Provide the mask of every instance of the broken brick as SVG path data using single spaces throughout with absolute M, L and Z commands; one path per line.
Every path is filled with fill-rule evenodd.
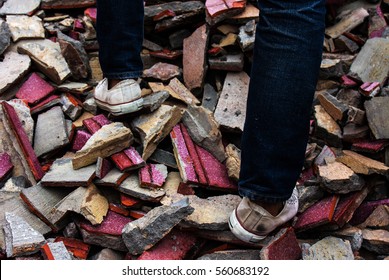
M 284 228 L 279 231 L 269 243 L 269 244 L 262 248 L 260 252 L 261 260 L 300 260 L 302 252 L 293 228 L 289 227 L 290 228 Z
M 344 153 L 335 160 L 342 163 L 346 165 L 354 171 L 355 173 L 360 174 L 368 175 L 373 174 L 380 174 L 385 175 L 389 173 L 389 167 L 383 163 L 373 159 L 367 157 L 350 150 L 343 150 L 342 153 Z
M 96 177 L 100 179 L 103 179 L 112 169 L 112 164 L 109 160 L 99 157 L 101 158 L 98 158 L 96 166 Z
M 131 174 L 131 175 L 122 182 L 118 187 L 119 191 L 134 197 L 142 200 L 156 202 L 160 200 L 165 194 L 165 190 L 158 188 L 149 189 L 151 188 L 141 188 L 139 180 L 138 175 Z
M 6 153 L 1 153 L 0 156 L 0 184 L 3 184 L 8 178 L 12 171 L 14 166 L 13 166 L 10 155 Z
M 85 243 L 80 240 L 73 238 L 68 238 L 59 236 L 55 238 L 54 242 L 63 242 L 68 251 L 70 251 L 73 255 L 75 257 L 79 259 L 87 259 L 88 254 L 91 246 Z
M 72 260 L 72 258 L 69 252 L 66 247 L 62 241 L 58 241 L 60 242 L 47 243 L 41 248 L 42 254 L 46 260 Z
M 141 187 L 161 188 L 163 185 L 167 176 L 167 169 L 165 165 L 159 164 L 147 164 L 146 166 L 142 167 L 139 171 L 139 177 Z
M 130 207 L 135 207 L 141 204 L 141 200 L 135 198 L 121 193 L 120 196 L 121 203 L 123 206 Z
M 231 17 L 240 13 L 245 9 L 246 5 L 246 0 L 226 0 L 228 1 L 220 0 L 207 0 L 205 4 L 207 13 L 206 12 L 207 19 L 208 24 L 213 25 L 229 17 Z
M 369 216 L 378 206 L 383 205 L 388 205 L 389 207 L 389 199 L 381 199 L 383 200 L 368 201 L 362 202 L 360 206 L 356 209 L 353 216 L 349 222 L 352 225 L 358 225 L 364 222 Z
M 76 152 L 82 149 L 83 145 L 84 146 L 91 136 L 91 134 L 90 134 L 84 130 L 77 130 L 75 136 L 73 140 L 72 147 L 72 151 L 75 152 Z
M 123 172 L 125 172 L 141 168 L 141 167 L 145 166 L 145 162 L 134 147 L 130 147 L 118 153 L 114 154 L 110 156 L 111 159 L 119 170 Z

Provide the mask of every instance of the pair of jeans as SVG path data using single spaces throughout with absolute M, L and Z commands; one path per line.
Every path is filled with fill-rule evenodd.
M 242 154 L 241 170 L 239 184 L 239 194 L 253 200 L 263 200 L 269 202 L 287 201 L 291 194 L 302 169 L 309 132 L 309 123 L 314 92 L 321 60 L 325 25 L 325 0 L 259 0 L 260 19 L 257 25 L 253 61 L 250 79 L 246 117 L 241 146 Z M 105 76 L 109 78 L 131 78 L 140 76 L 142 69 L 140 54 L 143 37 L 143 13 L 144 9 L 142 0 L 97 0 L 98 10 L 97 29 L 100 48 L 100 62 Z
M 112 79 L 122 79 L 137 78 L 142 75 L 143 65 L 140 53 L 142 48 L 144 32 L 144 0 L 97 0 L 97 21 L 96 25 L 97 37 L 99 45 L 99 58 L 101 67 L 105 77 Z

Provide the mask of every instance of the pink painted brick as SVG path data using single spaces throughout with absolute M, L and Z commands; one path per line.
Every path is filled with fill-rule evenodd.
M 134 147 L 130 147 L 126 149 L 125 150 L 115 154 L 110 157 L 111 159 L 120 171 L 124 172 L 125 171 L 129 171 L 141 168 L 142 167 L 146 164 L 142 157 L 139 154 Z
M 193 161 L 193 165 L 197 175 L 199 183 L 204 185 L 208 184 L 206 176 L 200 161 L 199 156 L 195 147 L 195 145 L 188 132 L 186 128 L 183 124 L 180 125 L 184 140 L 187 148 L 191 158 Z
M 97 132 L 101 127 L 101 125 L 96 122 L 91 118 L 89 119 L 87 119 L 83 120 L 83 124 L 90 133 L 93 134 Z
M 132 221 L 133 221 L 133 219 L 126 217 L 114 212 L 109 210 L 106 217 L 105 217 L 103 221 L 100 225 L 94 226 L 89 222 L 86 220 L 81 221 L 79 224 L 80 227 L 85 230 L 89 232 L 94 233 L 107 234 L 115 236 L 121 236 L 122 232 L 122 230 L 126 224 Z
M 81 150 L 91 136 L 92 135 L 84 130 L 78 130 L 77 129 L 76 134 L 73 140 L 72 148 L 73 152 L 75 152 Z
M 261 253 L 260 251 L 261 260 L 297 260 L 301 259 L 302 251 L 300 247 L 293 228 L 289 227 L 290 228 L 285 228 L 280 230 L 272 240 L 266 246 L 262 248 Z
M 134 147 L 129 147 L 123 151 L 128 158 L 130 159 L 134 166 L 135 165 L 144 165 L 145 163 L 143 159 Z
M 167 176 L 167 169 L 163 170 L 163 165 L 159 164 L 149 164 L 144 167 L 140 169 L 139 174 L 140 182 L 141 186 L 145 187 L 149 187 L 158 188 L 162 187 L 164 183 Z
M 91 118 L 93 119 L 93 120 L 101 126 L 103 126 L 111 123 L 111 122 L 104 114 L 101 114 L 97 115 Z
M 332 219 L 335 209 L 339 199 L 339 196 L 335 195 L 331 195 L 321 200 L 307 209 L 300 215 L 298 217 L 297 221 L 293 227 L 297 232 L 306 230 L 317 227 L 321 225 L 329 223 Z
M 103 179 L 112 169 L 113 165 L 109 160 L 102 158 L 98 158 L 96 166 L 96 177 L 100 179 Z
M 196 246 L 198 240 L 197 237 L 190 233 L 176 230 L 172 230 L 169 234 L 165 236 L 162 240 L 150 249 L 141 254 L 138 258 L 138 260 L 182 260 L 194 246 Z
M 97 13 L 97 8 L 91 7 L 89 8 L 88 8 L 84 11 L 84 15 L 89 17 L 92 21 L 94 23 L 96 23 Z
M 175 151 L 177 154 L 178 161 L 177 164 L 181 166 L 180 171 L 181 176 L 184 182 L 194 183 L 198 183 L 197 175 L 194 166 L 192 158 L 191 158 L 188 150 L 179 124 L 175 125 L 170 133 L 172 142 L 175 147 Z
M 364 222 L 377 207 L 381 205 L 385 205 L 389 206 L 389 198 L 380 200 L 372 201 L 367 201 L 362 203 L 355 211 L 353 215 L 353 216 L 349 222 L 352 225 L 358 225 Z
M 0 156 L 0 182 L 6 179 L 11 172 L 12 172 L 13 166 L 11 159 L 11 157 L 6 153 L 1 153 Z
M 35 114 L 49 108 L 59 104 L 61 103 L 61 100 L 59 96 L 55 95 L 49 95 L 48 97 L 40 101 L 40 102 L 33 106 L 31 106 L 30 110 L 31 114 Z
M 197 145 L 196 146 L 196 150 L 199 156 L 204 171 L 207 178 L 209 188 L 216 189 L 222 191 L 233 192 L 237 192 L 238 187 L 236 183 L 229 178 L 226 166 L 222 163 L 217 160 L 211 153 Z
M 36 104 L 43 99 L 49 95 L 53 92 L 54 92 L 55 88 L 43 79 L 36 73 L 35 72 L 30 75 L 30 76 L 23 84 L 16 94 L 17 98 L 26 100 L 30 105 Z
M 343 75 L 341 78 L 341 82 L 344 87 L 354 87 L 358 85 L 358 84 L 355 80 L 350 77 L 346 75 Z
M 389 144 L 388 140 L 384 139 L 376 140 L 363 139 L 357 141 L 352 144 L 351 149 L 351 150 L 355 151 L 362 152 L 376 153 L 384 149 Z

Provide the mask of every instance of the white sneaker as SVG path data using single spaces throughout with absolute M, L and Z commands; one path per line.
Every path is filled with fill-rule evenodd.
M 138 111 L 143 108 L 143 99 L 141 96 L 141 89 L 138 83 L 133 79 L 127 79 L 120 82 L 110 89 L 108 89 L 108 80 L 109 79 L 105 78 L 99 82 L 95 89 L 94 97 L 98 106 L 102 109 L 110 112 L 114 115 L 121 115 Z

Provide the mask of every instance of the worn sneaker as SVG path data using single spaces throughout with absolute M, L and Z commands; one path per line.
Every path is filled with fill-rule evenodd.
M 110 89 L 108 89 L 108 80 L 109 79 L 105 78 L 99 82 L 95 89 L 94 95 L 97 105 L 102 109 L 110 112 L 114 115 L 121 115 L 129 113 L 135 112 L 141 109 L 143 105 L 143 99 L 141 96 L 141 89 L 139 85 L 135 80 L 131 79 L 127 79 L 120 82 Z
M 229 221 L 229 226 L 233 234 L 242 241 L 256 243 L 265 238 L 271 232 L 294 217 L 296 215 L 298 208 L 298 192 L 296 188 L 294 188 L 292 195 L 285 203 L 283 208 L 280 213 L 276 216 L 271 215 L 270 213 L 260 206 L 249 200 L 248 198 L 244 197 L 240 203 L 230 216 Z

